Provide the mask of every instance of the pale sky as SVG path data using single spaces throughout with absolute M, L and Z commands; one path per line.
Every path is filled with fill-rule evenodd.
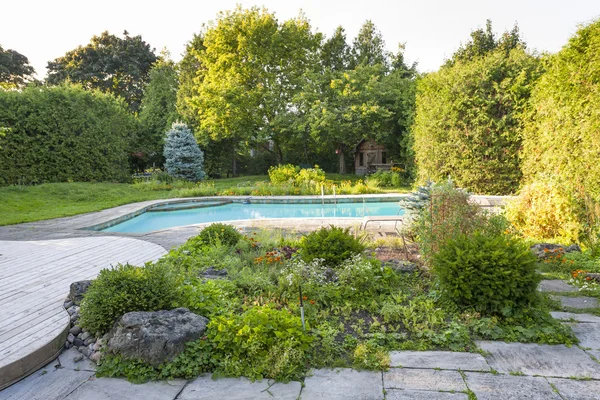
M 142 35 L 143 39 L 159 52 L 165 46 L 175 61 L 179 60 L 187 42 L 200 30 L 202 24 L 214 19 L 219 11 L 233 9 L 238 3 L 245 7 L 264 6 L 282 20 L 296 16 L 301 9 L 311 22 L 312 28 L 330 36 L 338 25 L 345 27 L 349 44 L 364 21 L 370 18 L 381 31 L 389 50 L 395 51 L 399 42 L 406 43 L 406 57 L 409 62 L 417 61 L 421 72 L 436 70 L 462 43 L 468 40 L 470 31 L 485 26 L 485 19 L 492 19 L 494 32 L 499 33 L 511 28 L 516 21 L 529 47 L 540 51 L 557 52 L 576 31 L 579 24 L 585 24 L 600 16 L 600 0 L 409 0 L 386 1 L 382 0 L 299 0 L 295 1 L 275 0 L 200 0 L 192 1 L 178 0 L 160 1 L 144 0 L 104 0 L 92 2 L 88 0 L 32 0 L 25 2 L 0 0 L 0 44 L 6 49 L 13 49 L 27 56 L 41 78 L 45 75 L 47 62 L 63 55 L 69 50 L 88 43 L 91 37 L 105 30 L 120 35 L 125 29 L 132 35 Z

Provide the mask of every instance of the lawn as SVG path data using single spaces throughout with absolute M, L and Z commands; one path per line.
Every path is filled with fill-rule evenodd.
M 188 197 L 235 194 L 245 195 L 256 194 L 257 189 L 265 188 L 269 180 L 267 175 L 212 180 L 197 184 L 186 182 L 174 182 L 169 184 L 153 182 L 130 184 L 108 183 L 51 183 L 32 186 L 16 186 L 0 187 L 0 226 L 69 216 L 96 211 L 131 203 L 149 200 L 178 197 Z M 344 181 L 358 182 L 360 178 L 354 175 L 331 174 L 326 177 L 336 185 Z M 270 187 L 271 192 L 278 189 L 274 194 L 291 194 L 288 187 Z M 395 189 L 381 188 L 376 192 L 389 192 L 408 191 L 408 188 Z

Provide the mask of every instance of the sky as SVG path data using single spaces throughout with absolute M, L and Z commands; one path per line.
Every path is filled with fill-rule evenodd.
M 491 19 L 494 31 L 499 34 L 511 29 L 516 22 L 529 48 L 542 52 L 557 52 L 576 31 L 579 25 L 588 23 L 600 16 L 600 0 L 392 0 L 299 0 L 293 1 L 277 0 L 194 0 L 145 1 L 133 0 L 104 0 L 100 1 L 78 0 L 29 0 L 24 8 L 23 2 L 0 0 L 0 45 L 5 49 L 14 49 L 27 57 L 36 70 L 39 78 L 46 76 L 46 63 L 81 45 L 87 44 L 93 36 L 107 30 L 111 33 L 120 35 L 126 29 L 130 35 L 139 35 L 158 52 L 165 47 L 175 61 L 180 60 L 186 44 L 201 28 L 203 24 L 215 19 L 219 11 L 235 9 L 237 3 L 244 7 L 263 6 L 275 14 L 280 21 L 297 16 L 301 9 L 311 22 L 312 29 L 330 36 L 338 25 L 345 27 L 349 44 L 366 19 L 371 19 L 382 33 L 388 50 L 395 51 L 400 42 L 406 45 L 405 56 L 408 62 L 417 62 L 419 72 L 435 71 L 463 43 L 468 40 L 471 31 L 485 26 L 486 19 Z

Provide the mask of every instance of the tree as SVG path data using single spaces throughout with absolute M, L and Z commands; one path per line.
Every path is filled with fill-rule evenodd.
M 581 28 L 558 53 L 546 59 L 546 71 L 533 91 L 531 99 L 531 110 L 527 117 L 524 132 L 524 142 L 522 151 L 523 163 L 522 167 L 526 182 L 544 183 L 544 175 L 549 175 L 563 185 L 567 182 L 572 194 L 580 195 L 584 191 L 596 201 L 600 203 L 600 165 L 597 161 L 600 153 L 600 51 L 600 18 Z M 569 202 L 564 202 L 565 208 Z
M 33 80 L 33 76 L 35 72 L 34 68 L 29 63 L 28 58 L 14 50 L 10 49 L 4 50 L 2 46 L 0 46 L 0 87 L 22 87 L 29 81 Z
M 165 168 L 168 174 L 173 177 L 184 179 L 191 181 L 198 181 L 204 178 L 205 174 L 203 168 L 204 156 L 197 143 L 192 132 L 185 124 L 177 123 L 173 123 L 171 130 L 167 132 L 164 148 Z
M 389 66 L 389 62 L 388 55 L 385 49 L 385 43 L 381 34 L 374 24 L 371 20 L 367 20 L 362 26 L 353 42 L 352 52 L 353 60 L 351 67 L 353 68 L 359 65 L 370 65 L 368 66 L 381 65 L 387 69 Z
M 464 62 L 470 61 L 477 57 L 482 57 L 497 50 L 501 51 L 507 56 L 512 49 L 519 48 L 526 49 L 526 44 L 520 36 L 518 25 L 516 23 L 511 31 L 504 32 L 500 39 L 497 39 L 492 30 L 492 22 L 488 19 L 486 22 L 486 29 L 477 29 L 470 34 L 471 38 L 468 42 L 460 47 L 454 54 L 451 59 L 447 60 L 445 65 L 450 66 L 459 61 Z
M 193 96 L 185 101 L 196 112 L 199 129 L 195 132 L 199 135 L 208 136 L 212 140 L 229 142 L 233 158 L 232 166 L 233 174 L 237 172 L 235 157 L 237 149 L 244 144 L 259 143 L 272 143 L 264 149 L 273 153 L 279 163 L 283 158 L 283 144 L 286 138 L 281 125 L 286 115 L 293 108 L 292 99 L 301 88 L 304 73 L 316 62 L 313 55 L 321 39 L 319 35 L 312 35 L 307 19 L 302 16 L 281 23 L 265 9 L 252 8 L 247 10 L 238 7 L 235 11 L 225 12 L 202 33 L 204 50 L 196 51 L 197 63 L 202 66 L 197 72 Z
M 334 71 L 343 71 L 349 68 L 351 60 L 351 51 L 346 41 L 345 29 L 341 26 L 338 26 L 335 31 L 332 37 L 326 40 L 321 47 L 320 53 L 321 63 L 324 69 L 328 69 Z
M 510 51 L 507 57 L 503 51 L 494 51 L 485 56 L 443 67 L 437 72 L 428 74 L 418 81 L 415 122 L 412 131 L 419 184 L 428 180 L 441 181 L 450 177 L 461 187 L 481 194 L 511 194 L 518 188 L 521 178 L 519 151 L 522 140 L 522 116 L 527 107 L 531 91 L 539 75 L 539 60 L 518 47 Z
M 164 143 L 164 134 L 179 117 L 176 109 L 178 80 L 174 62 L 169 59 L 169 55 L 165 52 L 160 60 L 155 63 L 149 74 L 149 82 L 145 87 L 139 115 L 140 128 L 135 151 L 143 154 L 144 164 L 154 164 L 160 167 L 164 161 L 162 154 Z
M 90 43 L 68 52 L 62 57 L 48 63 L 48 71 L 47 82 L 51 84 L 58 84 L 65 81 L 80 83 L 85 89 L 98 89 L 104 92 L 123 97 L 133 113 L 138 111 L 143 93 L 144 86 L 148 83 L 148 75 L 151 67 L 157 59 L 153 49 L 139 36 L 130 37 L 126 30 L 123 39 L 104 31 L 100 36 L 93 36 Z

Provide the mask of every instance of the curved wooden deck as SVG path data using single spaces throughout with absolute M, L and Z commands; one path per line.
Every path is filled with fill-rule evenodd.
M 63 307 L 63 302 L 69 291 L 70 284 L 75 281 L 93 279 L 101 269 L 120 263 L 140 264 L 160 258 L 166 252 L 161 246 L 136 239 L 117 237 L 87 237 L 80 238 L 39 241 L 0 241 L 0 390 L 35 371 L 51 360 L 62 350 L 69 328 L 69 315 Z

